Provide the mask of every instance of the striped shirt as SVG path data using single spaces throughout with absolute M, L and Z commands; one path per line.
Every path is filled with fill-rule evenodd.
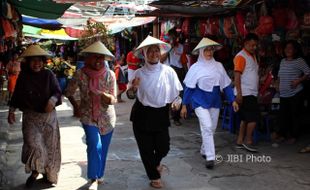
M 300 92 L 303 88 L 302 84 L 299 84 L 296 88 L 292 88 L 291 85 L 294 80 L 298 79 L 304 75 L 310 75 L 310 69 L 303 58 L 297 58 L 297 59 L 291 60 L 282 59 L 281 64 L 280 62 L 280 67 L 278 75 L 280 81 L 279 88 L 280 93 L 280 97 L 291 97 Z

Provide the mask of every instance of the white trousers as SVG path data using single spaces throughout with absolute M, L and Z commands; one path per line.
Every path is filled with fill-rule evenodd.
M 206 155 L 206 159 L 209 160 L 215 160 L 215 151 L 214 138 L 213 136 L 215 132 L 218 123 L 219 113 L 220 109 L 216 108 L 204 109 L 206 108 L 199 107 L 195 109 L 195 112 L 199 120 L 200 127 L 202 138 L 201 154 Z

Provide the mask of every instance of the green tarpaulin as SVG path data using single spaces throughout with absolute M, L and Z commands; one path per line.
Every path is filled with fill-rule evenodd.
M 23 33 L 32 34 L 40 34 L 41 28 L 31 26 L 27 25 L 23 25 L 22 33 L 23 31 Z
M 21 14 L 40 18 L 51 19 L 56 19 L 62 16 L 63 14 L 72 4 L 66 4 L 56 3 L 51 0 L 9 0 L 18 10 Z

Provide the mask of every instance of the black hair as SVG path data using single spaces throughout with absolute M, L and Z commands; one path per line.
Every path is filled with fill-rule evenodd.
M 291 44 L 292 45 L 294 49 L 294 53 L 293 58 L 296 59 L 302 57 L 303 57 L 302 49 L 300 44 L 295 40 L 290 40 L 286 41 L 286 42 L 284 46 L 284 50 L 288 44 Z M 284 54 L 285 56 L 285 53 Z
M 253 40 L 255 41 L 259 41 L 259 38 L 256 34 L 252 33 L 248 33 L 245 38 L 244 41 L 245 42 Z

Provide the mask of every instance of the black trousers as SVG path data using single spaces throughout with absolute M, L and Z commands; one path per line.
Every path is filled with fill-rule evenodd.
M 160 178 L 160 174 L 157 169 L 157 168 L 160 164 L 161 160 L 167 155 L 169 151 L 170 142 L 169 131 L 167 127 L 166 129 L 159 131 L 151 131 L 141 130 L 141 126 L 137 126 L 137 125 L 134 121 L 133 124 L 133 129 L 134 133 L 138 146 L 141 158 L 148 177 L 149 177 L 150 180 L 155 180 Z
M 172 66 L 171 66 L 175 71 L 181 84 L 183 84 L 184 79 L 185 79 L 186 72 L 185 72 L 184 68 L 180 68 Z M 179 121 L 180 119 L 181 106 L 180 109 L 175 111 L 171 111 L 171 114 L 174 121 Z M 183 91 L 181 91 L 180 93 L 181 99 L 183 96 Z
M 303 97 L 302 92 L 300 92 L 295 95 L 291 97 L 283 98 L 285 97 L 280 97 L 280 133 L 283 137 L 290 138 L 296 138 L 299 136 L 299 132 L 300 116 L 302 112 L 303 108 Z

